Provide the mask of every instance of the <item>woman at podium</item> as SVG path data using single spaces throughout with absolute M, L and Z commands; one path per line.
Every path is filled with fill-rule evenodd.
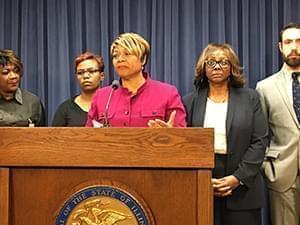
M 263 179 L 260 173 L 260 168 L 262 164 L 267 143 L 267 138 L 268 132 L 266 120 L 263 115 L 258 95 L 255 90 L 244 87 L 245 80 L 243 76 L 239 60 L 232 48 L 227 44 L 209 44 L 203 51 L 198 60 L 196 67 L 196 73 L 194 82 L 195 86 L 195 91 L 184 97 L 184 101 L 188 114 L 187 118 L 188 126 L 199 127 L 210 127 L 214 128 L 215 138 L 215 165 L 212 182 L 214 193 L 214 217 L 215 225 L 261 225 L 261 209 L 265 202 L 264 198 Z
M 175 86 L 174 86 L 151 79 L 151 75 L 143 70 L 149 57 L 150 49 L 149 43 L 142 37 L 135 33 L 123 33 L 115 39 L 111 46 L 111 55 L 114 68 L 119 77 L 119 82 L 114 81 L 112 85 L 98 90 L 93 98 L 91 108 L 88 114 L 88 118 L 86 126 L 91 127 L 148 127 L 183 127 L 186 125 L 185 118 L 185 110 L 178 92 Z

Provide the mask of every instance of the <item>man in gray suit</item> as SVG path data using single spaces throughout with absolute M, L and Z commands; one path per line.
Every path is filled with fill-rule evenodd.
M 295 85 L 299 85 L 297 74 L 300 70 L 300 24 L 296 23 L 290 23 L 280 32 L 279 49 L 283 58 L 284 63 L 280 71 L 265 79 L 257 83 L 257 90 L 260 94 L 263 110 L 268 119 L 270 133 L 269 146 L 267 149 L 265 159 L 263 165 L 263 171 L 265 175 L 270 197 L 270 206 L 272 225 L 300 225 L 300 184 L 299 169 L 300 127 L 297 117 L 300 119 L 300 110 L 294 109 L 297 101 L 296 96 Z

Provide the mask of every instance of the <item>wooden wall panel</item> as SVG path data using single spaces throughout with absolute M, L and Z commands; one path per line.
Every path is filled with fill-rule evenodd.
M 0 224 L 3 225 L 9 225 L 9 169 L 7 168 L 0 168 Z
M 197 201 L 197 183 L 200 179 L 200 187 L 208 184 L 203 178 L 208 177 L 209 171 L 203 171 L 199 176 L 196 170 L 161 170 L 157 169 L 147 170 L 142 170 L 138 169 L 134 170 L 122 169 L 115 170 L 109 169 L 88 169 L 84 170 L 70 169 L 52 169 L 40 168 L 39 170 L 29 169 L 13 169 L 12 178 L 14 185 L 12 190 L 13 200 L 10 210 L 12 223 L 9 225 L 38 225 L 43 224 L 48 225 L 52 225 L 60 208 L 68 198 L 77 191 L 81 184 L 91 181 L 97 182 L 103 180 L 113 180 L 124 184 L 129 187 L 140 196 L 141 196 L 152 211 L 157 225 L 183 224 L 196 225 L 207 225 L 206 214 L 210 212 L 207 197 L 200 197 L 200 201 Z M 201 216 L 196 212 L 201 212 Z M 196 222 L 200 217 L 200 222 Z

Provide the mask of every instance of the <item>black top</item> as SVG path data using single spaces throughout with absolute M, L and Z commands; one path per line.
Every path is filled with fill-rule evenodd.
M 85 126 L 86 121 L 87 117 L 87 112 L 83 111 L 74 101 L 77 96 L 74 97 L 74 98 L 66 100 L 66 101 L 59 105 L 59 106 L 56 111 L 52 122 L 52 126 L 59 127 L 81 127 Z

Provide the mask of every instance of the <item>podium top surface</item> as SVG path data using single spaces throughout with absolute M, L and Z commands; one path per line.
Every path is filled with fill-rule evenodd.
M 0 167 L 100 167 L 167 168 L 213 168 L 214 164 L 213 137 L 213 129 L 207 128 L 107 128 L 103 129 L 87 128 L 37 128 L 18 128 L 6 127 L 0 129 Z

